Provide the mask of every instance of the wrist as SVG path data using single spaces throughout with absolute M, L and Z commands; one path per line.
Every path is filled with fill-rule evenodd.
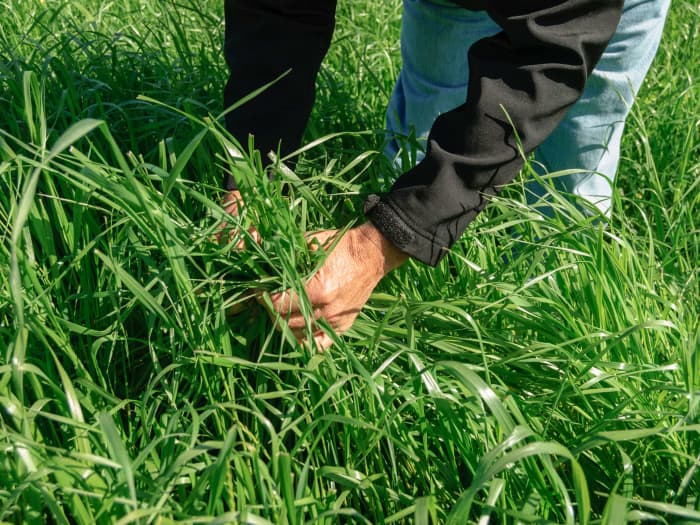
M 223 205 L 224 209 L 227 213 L 236 215 L 243 204 L 243 200 L 240 191 L 236 189 L 237 190 L 231 190 L 224 195 L 223 201 Z
M 365 242 L 363 244 L 371 246 L 371 250 L 372 256 L 381 270 L 383 276 L 403 264 L 410 257 L 400 250 L 390 241 L 370 222 L 365 223 L 355 228 L 355 229 Z

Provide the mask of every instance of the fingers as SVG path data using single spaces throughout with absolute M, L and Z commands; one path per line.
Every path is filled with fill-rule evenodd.
M 265 300 L 265 296 L 258 299 L 267 307 L 270 314 L 274 318 L 278 315 L 287 325 L 291 329 L 295 332 L 295 336 L 307 327 L 307 318 L 311 319 L 312 327 L 315 321 L 323 317 L 323 309 L 322 305 L 313 306 L 309 315 L 304 315 L 301 306 L 301 301 L 297 293 L 292 290 L 286 290 L 286 291 L 269 296 L 269 303 Z
M 220 225 L 219 230 L 215 235 L 214 240 L 219 244 L 228 242 L 229 243 L 236 241 L 232 248 L 235 250 L 245 250 L 247 246 L 246 241 L 246 237 L 249 237 L 256 244 L 260 244 L 262 239 L 258 231 L 254 227 L 250 227 L 248 231 L 248 236 L 244 235 L 236 228 L 229 228 L 229 224 L 225 224 Z
M 292 316 L 297 313 L 301 312 L 302 306 L 301 297 L 291 288 L 284 291 L 270 295 L 270 300 L 273 308 L 283 316 Z M 322 309 L 328 306 L 329 302 L 329 295 L 320 277 L 318 272 L 305 284 L 304 289 L 310 305 L 317 309 Z
M 226 194 L 223 199 L 224 210 L 228 213 L 232 215 L 237 215 L 239 207 L 243 204 L 243 199 L 241 194 L 239 190 L 232 190 Z
M 332 347 L 334 343 L 332 339 L 329 335 L 324 332 L 321 332 L 314 336 L 313 340 L 317 350 L 320 352 L 322 352 Z
M 295 291 L 289 289 L 282 292 L 269 295 L 269 299 L 273 310 L 283 316 L 287 316 L 298 312 L 301 304 L 299 296 Z
M 327 325 L 342 331 L 342 327 L 336 325 L 335 315 L 326 308 L 319 306 L 314 306 L 310 315 L 305 316 L 300 310 L 299 296 L 293 290 L 287 290 L 283 292 L 271 295 L 266 294 L 258 297 L 258 301 L 265 306 L 272 319 L 276 321 L 275 325 L 278 330 L 288 328 L 292 335 L 299 343 L 317 351 L 321 352 L 332 347 L 334 343 L 332 338 L 321 329 L 318 322 L 324 320 Z M 310 332 L 313 334 L 311 338 L 307 337 Z
M 260 244 L 262 242 L 262 238 L 260 234 L 256 228 L 251 226 L 248 230 L 253 240 L 256 244 Z
M 241 234 L 237 227 L 230 228 L 226 222 L 219 224 L 219 230 L 215 235 L 215 239 L 217 243 L 232 242 L 238 237 L 234 245 L 235 250 L 246 250 L 246 236 Z M 238 217 L 244 204 L 240 191 L 236 190 L 232 190 L 224 196 L 222 204 L 225 212 L 234 217 Z M 261 237 L 259 233 L 252 225 L 248 230 L 249 236 L 256 245 L 261 243 Z
M 322 247 L 326 249 L 335 241 L 338 234 L 338 230 L 325 230 L 323 231 L 306 233 L 305 238 L 309 247 L 312 251 L 315 251 Z

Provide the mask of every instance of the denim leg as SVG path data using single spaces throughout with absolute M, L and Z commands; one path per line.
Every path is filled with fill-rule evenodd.
M 610 214 L 612 187 L 619 163 L 621 140 L 626 120 L 637 93 L 658 49 L 670 0 L 627 0 L 618 29 L 589 79 L 581 99 L 571 108 L 559 126 L 535 152 L 535 160 L 548 172 L 581 168 L 580 172 L 557 178 L 555 184 L 559 189 L 584 198 L 599 209 L 604 214 Z M 528 198 L 532 203 L 544 191 L 535 180 L 527 182 Z
M 587 84 L 583 96 L 570 110 L 563 121 L 535 153 L 536 160 L 549 172 L 567 169 L 581 169 L 580 173 L 559 177 L 556 182 L 562 189 L 585 198 L 607 213 L 610 207 L 611 185 L 619 160 L 620 139 L 630 107 L 657 50 L 670 0 L 627 0 L 619 27 Z M 501 30 L 484 12 L 471 12 L 444 0 L 404 0 L 401 41 L 403 65 L 387 109 L 387 128 L 390 139 L 385 152 L 393 160 L 398 150 L 398 141 L 391 138 L 406 135 L 413 129 L 417 138 L 424 143 L 435 117 L 465 102 L 468 79 L 467 49 L 476 41 Z M 545 192 L 535 180 L 527 183 L 530 201 Z
M 387 109 L 387 129 L 389 137 L 384 153 L 394 161 L 403 138 L 413 131 L 424 150 L 430 129 L 436 117 L 464 103 L 466 99 L 468 76 L 467 52 L 473 43 L 482 38 L 498 33 L 501 29 L 485 13 L 466 10 L 446 0 L 404 0 L 401 36 L 402 67 Z M 420 152 L 418 160 L 423 157 Z

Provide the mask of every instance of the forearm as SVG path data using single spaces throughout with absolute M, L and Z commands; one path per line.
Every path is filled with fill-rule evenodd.
M 369 221 L 355 228 L 361 240 L 357 245 L 361 247 L 363 252 L 372 254 L 368 257 L 372 260 L 373 267 L 377 272 L 380 278 L 402 265 L 410 257 L 400 250 L 390 241 Z
M 622 6 L 622 0 L 515 1 L 488 1 L 489 15 L 502 27 L 503 33 L 478 41 L 469 51 L 470 83 L 465 104 L 440 116 L 432 127 L 425 159 L 398 179 L 389 193 L 380 199 L 373 197 L 367 201 L 366 213 L 374 225 L 401 250 L 423 262 L 435 265 L 494 194 L 517 175 L 523 163 L 520 147 L 525 154 L 531 152 L 549 135 L 583 91 L 586 80 L 616 29 Z

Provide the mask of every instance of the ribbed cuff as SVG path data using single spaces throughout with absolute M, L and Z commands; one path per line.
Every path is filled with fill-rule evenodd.
M 235 180 L 231 174 L 225 171 L 223 181 L 223 185 L 224 189 L 228 191 L 237 190 L 238 186 Z
M 372 194 L 366 200 L 364 206 L 364 214 L 373 225 L 393 244 L 403 252 L 421 262 L 435 267 L 446 254 L 448 249 L 448 243 L 436 238 L 430 238 L 410 226 L 388 199 Z

